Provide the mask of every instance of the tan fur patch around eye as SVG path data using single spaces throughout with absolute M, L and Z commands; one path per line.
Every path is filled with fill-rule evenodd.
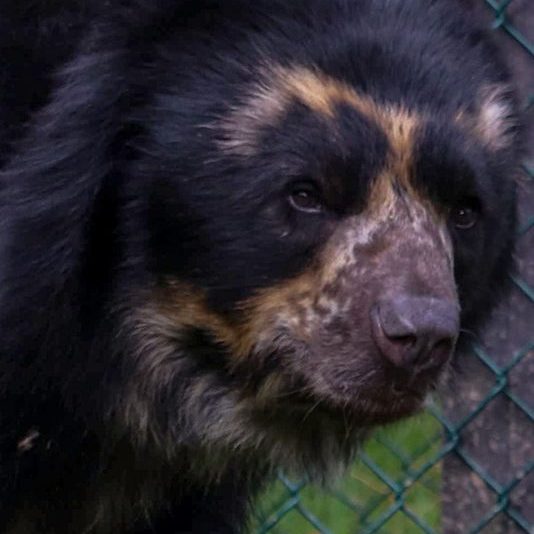
M 380 124 L 389 141 L 390 150 L 386 164 L 381 173 L 375 178 L 370 194 L 368 204 L 368 211 L 375 213 L 388 213 L 397 200 L 397 194 L 395 190 L 401 188 L 415 198 L 420 198 L 412 184 L 414 169 L 414 159 L 416 136 L 422 122 L 420 117 L 401 108 L 391 108 L 382 111 L 380 117 Z
M 312 109 L 331 118 L 335 116 L 335 105 L 343 103 L 351 106 L 382 130 L 389 142 L 389 153 L 385 168 L 375 181 L 369 203 L 369 208 L 378 207 L 382 210 L 386 210 L 395 200 L 395 184 L 417 196 L 411 184 L 413 172 L 413 162 L 416 136 L 423 119 L 413 112 L 398 106 L 377 104 L 370 97 L 358 94 L 354 89 L 342 83 L 325 76 L 317 76 L 309 71 L 303 72 L 292 72 L 288 79 L 295 94 Z
M 346 83 L 329 76 L 317 70 L 299 66 L 292 67 L 270 66 L 261 71 L 259 81 L 253 85 L 241 104 L 235 107 L 217 126 L 222 129 L 223 139 L 220 143 L 221 149 L 245 157 L 253 155 L 257 152 L 262 131 L 267 127 L 279 124 L 292 102 L 299 102 L 324 119 L 331 121 L 335 119 L 336 107 L 340 105 L 350 106 L 384 131 L 398 157 L 405 154 L 409 160 L 408 151 L 412 150 L 414 130 L 420 121 L 416 115 L 399 106 L 378 104 L 369 96 L 361 93 Z
M 315 112 L 330 118 L 335 117 L 335 106 L 342 104 L 349 105 L 367 117 L 373 117 L 380 113 L 379 108 L 369 96 L 359 94 L 356 90 L 345 83 L 328 76 L 315 70 L 311 70 L 303 67 L 297 67 L 290 69 L 276 68 L 274 71 L 277 82 L 291 98 L 299 101 Z
M 383 112 L 381 118 L 381 125 L 389 140 L 392 152 L 390 158 L 389 164 L 392 172 L 396 175 L 397 179 L 410 179 L 413 171 L 413 159 L 415 147 L 415 137 L 420 124 L 420 119 L 414 114 L 402 109 L 390 109 Z

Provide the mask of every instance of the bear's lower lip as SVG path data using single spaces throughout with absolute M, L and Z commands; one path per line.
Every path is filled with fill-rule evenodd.
M 345 421 L 349 421 L 355 425 L 370 426 L 392 422 L 413 415 L 422 409 L 426 395 L 422 393 L 409 392 L 400 390 L 381 398 L 360 398 L 352 401 L 333 399 L 297 399 L 289 400 L 276 406 L 275 410 L 280 410 L 307 418 L 324 417 L 333 418 Z

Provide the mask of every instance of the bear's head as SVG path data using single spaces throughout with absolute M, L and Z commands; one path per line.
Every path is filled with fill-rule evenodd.
M 135 313 L 128 314 L 125 331 L 134 331 L 133 370 L 127 395 L 122 399 L 123 416 L 136 430 L 175 451 L 177 443 L 205 449 L 217 465 L 230 450 L 285 465 L 323 471 L 330 458 L 349 458 L 359 437 L 367 428 L 415 413 L 446 373 L 461 332 L 474 329 L 489 307 L 509 264 L 514 222 L 514 189 L 509 175 L 513 166 L 514 100 L 499 74 L 487 75 L 480 50 L 466 55 L 463 65 L 452 65 L 446 55 L 430 69 L 422 56 L 405 57 L 398 71 L 399 51 L 384 49 L 379 61 L 353 36 L 338 49 L 308 45 L 299 61 L 244 43 L 238 53 L 225 51 L 196 66 L 167 53 L 159 65 L 158 90 L 138 117 L 146 129 L 139 146 L 145 158 L 135 168 L 141 182 L 146 182 L 147 258 L 154 285 L 133 297 Z M 462 86 L 466 70 L 476 73 Z M 168 415 L 174 405 L 179 416 Z

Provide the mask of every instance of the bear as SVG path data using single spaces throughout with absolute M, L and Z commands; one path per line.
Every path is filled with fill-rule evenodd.
M 233 534 L 245 532 L 251 503 L 279 467 L 321 481 L 333 478 L 352 460 L 364 438 L 377 426 L 414 414 L 461 360 L 454 356 L 483 323 L 505 284 L 512 257 L 515 222 L 514 180 L 521 130 L 509 74 L 490 39 L 466 3 L 456 0 L 108 0 L 81 1 L 1 0 L 0 163 L 0 532 L 7 534 L 177 534 Z

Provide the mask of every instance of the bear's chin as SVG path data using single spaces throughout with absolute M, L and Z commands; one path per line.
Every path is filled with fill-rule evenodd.
M 192 449 L 194 475 L 216 480 L 237 460 L 241 466 L 248 465 L 251 470 L 274 474 L 280 469 L 294 476 L 305 476 L 320 483 L 328 483 L 341 475 L 354 458 L 360 447 L 372 429 L 380 425 L 391 423 L 418 413 L 424 406 L 424 397 L 414 395 L 400 399 L 393 403 L 380 403 L 372 401 L 360 401 L 357 406 L 336 405 L 329 401 L 296 399 L 269 406 L 243 408 L 243 403 L 230 412 L 221 409 L 217 424 L 205 426 L 201 431 Z M 213 405 L 213 416 L 217 411 L 217 407 Z

